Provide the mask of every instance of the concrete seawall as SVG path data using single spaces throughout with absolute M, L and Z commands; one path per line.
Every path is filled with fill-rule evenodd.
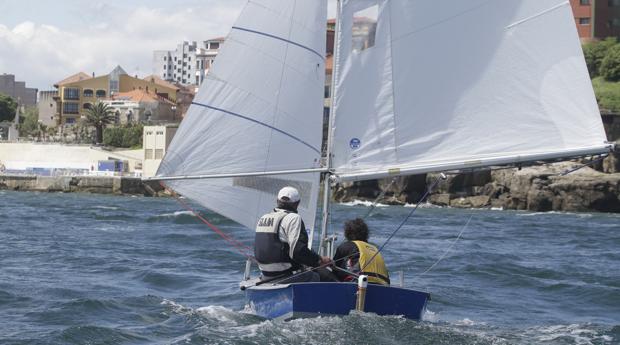
M 162 188 L 157 182 L 143 182 L 140 178 L 124 177 L 107 177 L 85 176 L 61 176 L 57 177 L 35 176 L 9 175 L 0 175 L 0 189 L 4 189 L 21 191 L 62 192 L 77 192 L 122 195 L 136 195 L 155 196 L 162 195 Z

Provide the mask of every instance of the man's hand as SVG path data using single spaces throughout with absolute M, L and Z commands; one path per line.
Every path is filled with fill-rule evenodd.
M 320 266 L 325 266 L 333 264 L 333 260 L 329 257 L 325 256 L 321 256 L 319 262 Z

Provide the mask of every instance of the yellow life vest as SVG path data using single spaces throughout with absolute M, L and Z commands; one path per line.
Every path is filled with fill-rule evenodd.
M 363 241 L 352 241 L 357 247 L 360 254 L 359 263 L 359 268 L 364 270 L 358 274 L 367 275 L 370 283 L 386 285 L 390 284 L 389 274 L 383 258 L 376 247 L 373 245 Z

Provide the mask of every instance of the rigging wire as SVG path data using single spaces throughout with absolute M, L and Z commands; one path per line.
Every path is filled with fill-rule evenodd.
M 377 251 L 364 266 L 359 269 L 362 273 L 364 270 L 376 257 L 385 247 L 396 234 L 406 223 L 409 219 L 417 210 L 421 204 L 430 194 L 434 188 L 438 185 L 441 180 L 445 180 L 447 178 L 445 174 L 441 173 L 435 180 L 433 184 L 429 187 L 425 193 L 420 199 L 416 205 L 399 225 L 386 240 Z
M 185 209 L 189 211 L 193 214 L 201 221 L 205 224 L 213 231 L 223 239 L 234 247 L 237 251 L 237 252 L 253 262 L 258 263 L 252 254 L 251 256 L 252 249 L 237 240 L 231 236 L 227 234 L 217 227 L 211 223 L 197 212 L 175 192 L 167 187 L 161 182 L 162 187 L 169 191 L 172 195 Z
M 382 199 L 385 195 L 388 189 L 392 187 L 392 185 L 396 182 L 397 178 L 398 177 L 394 177 L 390 183 L 377 197 L 373 202 L 370 207 L 370 208 L 367 213 L 363 218 L 364 220 L 370 216 L 376 207 L 376 206 L 381 198 Z
M 608 154 L 604 155 L 603 155 L 596 159 L 592 159 L 591 161 L 580 166 L 576 168 L 570 169 L 558 174 L 558 176 L 565 176 L 571 173 L 575 172 L 584 168 L 595 164 L 605 159 L 610 155 Z
M 436 187 L 440 181 L 444 180 L 447 178 L 445 174 L 441 173 L 435 180 L 433 184 L 429 187 L 425 193 L 420 199 L 416 205 L 412 210 L 400 224 L 392 233 L 375 254 L 371 258 L 366 264 L 365 266 L 360 269 L 361 273 L 368 266 L 384 248 L 388 244 L 391 239 L 404 225 L 408 220 Z M 355 255 L 357 255 L 360 253 L 352 253 L 352 254 L 326 264 L 321 265 L 313 268 L 305 269 L 295 274 L 288 276 L 282 277 L 278 280 L 274 279 L 268 281 L 260 282 L 256 283 L 254 286 L 262 285 L 264 283 L 270 283 L 277 284 L 281 282 L 301 275 L 307 272 L 313 271 L 330 266 L 334 263 L 347 259 Z
M 441 262 L 448 254 L 459 240 L 467 228 L 473 217 L 473 214 L 472 214 L 456 238 L 438 260 L 430 266 L 424 271 L 416 277 L 421 277 L 428 273 L 429 272 Z

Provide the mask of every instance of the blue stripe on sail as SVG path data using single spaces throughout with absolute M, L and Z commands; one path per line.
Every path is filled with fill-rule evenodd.
M 278 132 L 295 140 L 304 145 L 308 147 L 320 155 L 322 153 L 317 149 L 308 143 L 297 137 L 291 134 L 270 125 L 240 114 L 229 111 L 223 109 L 208 105 L 195 102 L 192 102 L 192 104 L 210 109 L 217 111 L 243 119 L 263 126 Z
M 324 61 L 325 61 L 325 57 L 315 50 L 311 48 L 287 39 L 266 33 L 245 28 L 233 26 L 232 29 L 248 32 L 264 36 L 282 41 L 299 47 L 309 51 L 315 54 Z

